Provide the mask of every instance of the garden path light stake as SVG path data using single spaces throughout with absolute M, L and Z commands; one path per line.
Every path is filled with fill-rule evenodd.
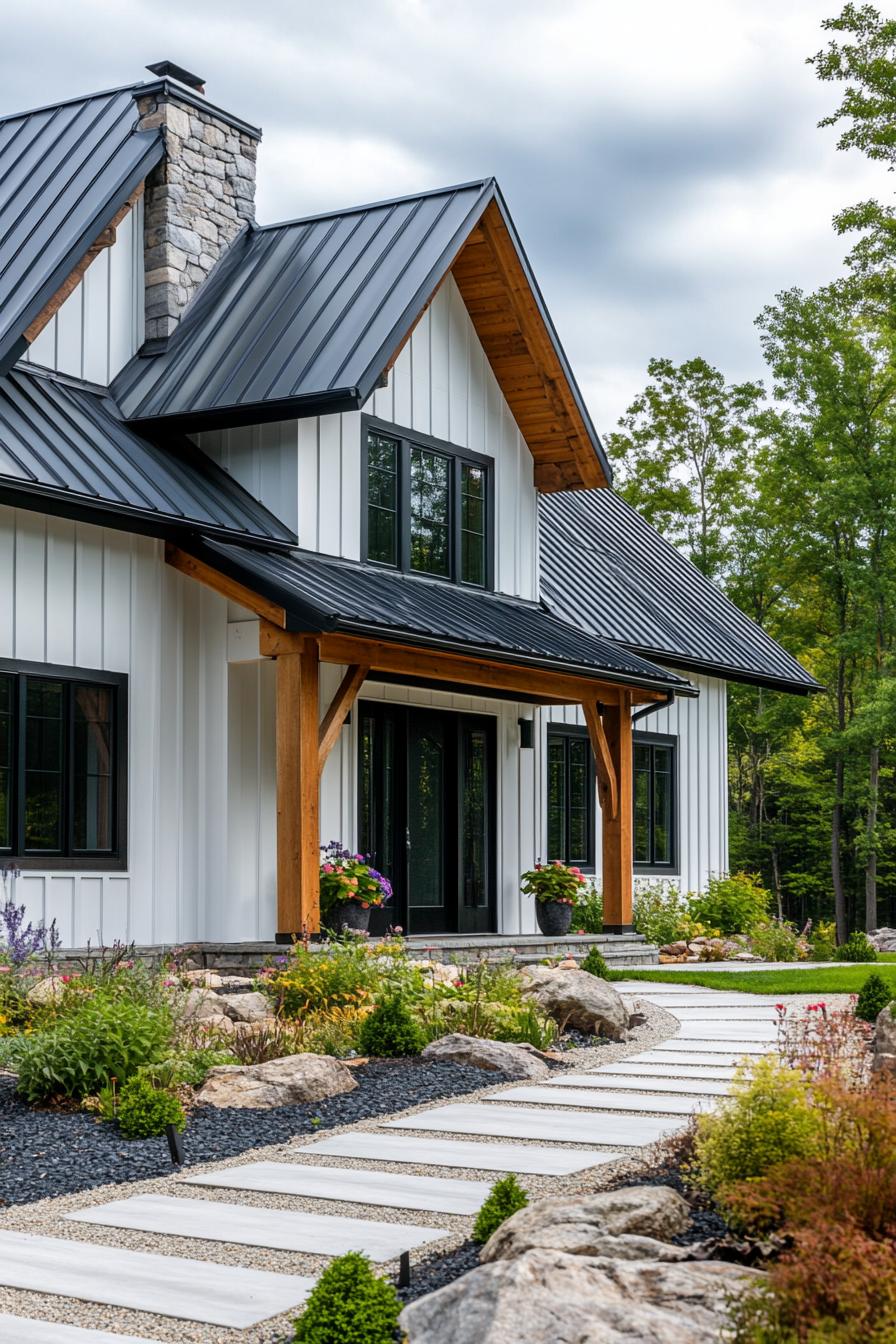
M 173 1123 L 166 1126 L 166 1132 L 172 1163 L 177 1166 L 182 1166 L 185 1160 L 182 1136 Z

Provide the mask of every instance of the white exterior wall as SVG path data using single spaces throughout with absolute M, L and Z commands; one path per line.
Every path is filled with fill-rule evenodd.
M 144 337 L 143 201 L 141 197 L 118 227 L 114 244 L 102 251 L 87 270 L 81 282 L 65 301 L 25 354 L 24 361 L 106 386 L 136 353 Z
M 186 941 L 231 934 L 222 894 L 227 887 L 227 606 L 223 599 L 165 565 L 161 542 L 0 506 L 0 657 L 128 673 L 128 838 L 126 871 L 25 871 L 15 884 L 15 899 L 26 904 L 30 920 L 56 920 L 65 945 L 132 940 L 143 943 Z
M 538 512 L 532 458 L 492 372 L 454 280 L 449 276 L 424 314 L 390 372 L 387 387 L 376 391 L 363 409 L 381 419 L 492 457 L 495 462 L 495 579 L 497 591 L 532 599 L 538 598 Z M 297 531 L 302 548 L 351 559 L 360 560 L 362 502 L 361 495 L 361 413 L 353 412 L 273 425 L 234 429 L 197 435 L 199 446 Z
M 677 736 L 677 873 L 665 879 L 654 875 L 636 879 L 650 884 L 662 880 L 684 891 L 703 890 L 710 875 L 728 871 L 727 698 L 725 682 L 715 678 L 686 674 L 699 693 L 698 699 L 678 699 L 635 724 L 635 731 Z M 584 717 L 579 706 L 542 710 L 542 737 L 546 736 L 548 721 L 584 725 Z M 547 815 L 543 795 L 538 804 L 541 821 L 541 853 L 547 850 Z M 598 818 L 596 869 L 600 872 L 601 832 Z M 547 782 L 540 777 L 539 786 L 542 796 Z

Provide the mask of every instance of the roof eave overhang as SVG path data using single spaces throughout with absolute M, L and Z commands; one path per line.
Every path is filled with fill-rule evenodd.
M 809 695 L 825 691 L 827 687 L 813 680 L 806 683 L 783 677 L 766 676 L 750 670 L 683 656 L 629 642 L 616 641 L 621 647 L 639 656 L 667 666 L 729 682 L 793 694 Z
M 210 409 L 199 409 L 185 413 L 145 416 L 136 413 L 125 421 L 131 428 L 144 433 L 163 431 L 167 433 L 193 433 L 341 413 L 360 409 L 367 399 L 357 386 L 330 390 L 305 396 L 242 405 L 238 404 Z
M 146 147 L 139 159 L 119 181 L 114 192 L 106 198 L 82 233 L 17 318 L 15 326 L 0 341 L 0 376 L 8 372 L 29 346 L 24 333 L 58 292 L 92 246 L 150 172 L 164 157 L 164 142 L 158 130 L 147 132 L 134 132 L 135 136 L 146 141 Z

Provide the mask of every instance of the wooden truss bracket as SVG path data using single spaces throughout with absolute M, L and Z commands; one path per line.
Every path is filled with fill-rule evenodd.
M 582 705 L 594 758 L 602 813 L 607 813 L 613 818 L 618 817 L 619 805 L 619 794 L 617 774 L 606 736 L 597 702 L 593 701 L 585 701 Z

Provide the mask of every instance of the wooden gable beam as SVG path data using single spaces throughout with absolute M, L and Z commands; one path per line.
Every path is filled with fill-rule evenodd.
M 229 578 L 210 566 L 170 543 L 166 543 L 165 550 L 166 562 L 183 574 L 211 588 L 221 595 L 258 615 L 278 628 L 284 629 L 286 625 L 286 613 L 283 607 L 263 597 L 238 581 Z
M 53 296 L 25 331 L 23 336 L 30 345 L 52 319 L 65 301 L 80 283 L 87 270 L 96 258 L 106 249 L 115 243 L 117 228 L 143 194 L 145 184 L 141 182 L 128 200 L 120 209 L 100 235 L 88 249 L 84 256 Z

